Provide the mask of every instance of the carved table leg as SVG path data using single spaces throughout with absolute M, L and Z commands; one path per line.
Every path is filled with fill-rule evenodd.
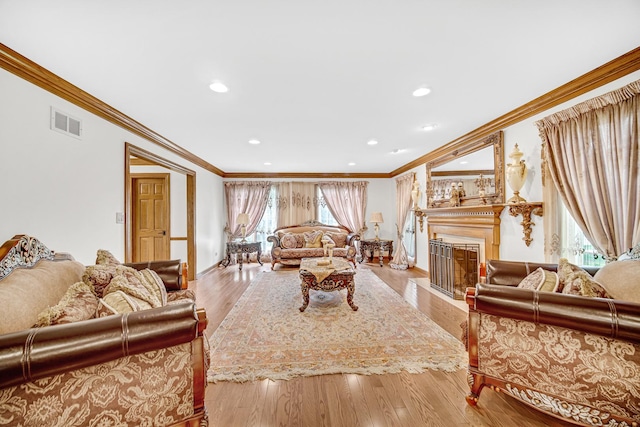
M 303 299 L 303 304 L 299 309 L 302 313 L 306 309 L 309 304 L 309 286 L 303 278 L 301 284 L 301 288 Z
M 261 250 L 262 249 L 258 248 L 257 255 L 257 259 L 260 265 L 261 265 L 262 267 L 263 263 L 261 259 Z
M 355 283 L 353 279 L 350 279 L 347 285 L 347 302 L 354 312 L 358 310 L 358 306 L 356 306 L 353 302 L 353 297 L 355 293 Z

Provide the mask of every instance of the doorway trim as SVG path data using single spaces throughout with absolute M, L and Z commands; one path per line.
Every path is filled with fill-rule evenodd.
M 197 268 L 196 260 L 195 229 L 196 172 L 185 167 L 125 141 L 125 192 L 125 262 L 132 262 L 133 256 L 133 224 L 131 220 L 133 199 L 132 198 L 131 175 L 130 171 L 132 155 L 179 173 L 186 175 L 186 198 L 187 246 L 188 280 L 195 280 Z

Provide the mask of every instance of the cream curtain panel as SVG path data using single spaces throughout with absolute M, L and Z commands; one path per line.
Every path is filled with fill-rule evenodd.
M 407 215 L 412 206 L 412 200 L 411 193 L 415 179 L 415 173 L 412 173 L 396 178 L 396 207 L 397 221 L 396 225 L 398 242 L 396 250 L 390 263 L 390 267 L 396 269 L 407 269 L 410 265 L 406 247 L 403 240 L 403 232 L 406 223 Z
M 249 223 L 246 227 L 246 234 L 249 235 L 254 232 L 266 209 L 270 190 L 272 183 L 267 181 L 230 181 L 224 183 L 227 212 L 227 224 L 225 228 L 228 241 L 241 237 L 241 228 L 236 221 L 239 213 L 247 213 L 249 217 Z
M 328 208 L 338 223 L 361 235 L 365 232 L 365 211 L 367 203 L 367 192 L 368 182 L 364 181 L 358 181 L 356 182 L 322 182 L 318 184 Z
M 548 171 L 565 205 L 591 243 L 609 260 L 615 259 L 621 254 L 640 242 L 640 176 L 638 172 L 640 164 L 639 142 L 640 134 L 640 81 L 636 81 L 622 88 L 556 113 L 536 122 L 543 143 Z
M 277 203 L 278 213 L 277 226 L 280 227 L 294 225 L 298 225 L 306 221 L 315 219 L 316 214 L 315 210 L 316 184 L 307 182 L 281 182 L 277 184 Z

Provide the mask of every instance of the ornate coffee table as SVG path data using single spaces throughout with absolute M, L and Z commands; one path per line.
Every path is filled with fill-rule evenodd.
M 336 291 L 347 288 L 347 302 L 354 311 L 358 311 L 358 307 L 353 303 L 353 296 L 355 292 L 355 283 L 354 279 L 355 271 L 346 260 L 338 258 L 333 258 L 331 265 L 318 265 L 318 260 L 322 260 L 322 258 L 303 258 L 301 261 L 299 274 L 301 279 L 301 287 L 303 299 L 303 305 L 298 309 L 302 312 L 306 309 L 309 303 L 309 290 Z

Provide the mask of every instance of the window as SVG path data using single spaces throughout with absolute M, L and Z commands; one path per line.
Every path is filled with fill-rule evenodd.
M 605 266 L 605 261 L 604 256 L 598 252 L 588 240 L 566 208 L 562 204 L 561 211 L 562 218 L 561 253 L 561 257 L 567 258 L 572 264 L 583 266 Z
M 267 241 L 267 236 L 272 235 L 275 230 L 277 222 L 277 209 L 275 201 L 276 199 L 276 186 L 271 186 L 268 198 L 267 207 L 255 231 L 252 235 L 246 237 L 247 241 L 254 242 L 262 242 L 262 254 L 270 253 L 271 249 L 272 243 Z
M 331 213 L 322 195 L 322 193 L 319 187 L 316 188 L 317 208 L 317 220 L 322 223 L 329 225 L 339 225 L 339 224 Z
M 409 210 L 407 221 L 405 227 L 403 231 L 403 241 L 409 258 L 415 258 L 415 253 L 416 249 L 415 244 L 415 214 L 413 210 Z

